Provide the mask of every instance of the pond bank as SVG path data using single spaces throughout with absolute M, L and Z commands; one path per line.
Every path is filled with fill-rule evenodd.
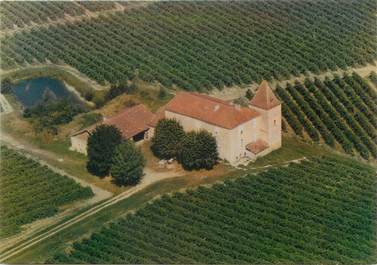
M 22 80 L 35 78 L 42 77 L 48 77 L 57 79 L 63 81 L 68 89 L 80 98 L 90 105 L 93 106 L 92 102 L 85 100 L 85 96 L 89 94 L 95 95 L 104 91 L 108 89 L 108 86 L 103 86 L 92 80 L 75 69 L 69 66 L 48 64 L 44 64 L 42 65 L 32 65 L 27 67 L 6 71 L 0 71 L 0 75 L 1 79 L 10 78 L 14 82 L 22 81 Z

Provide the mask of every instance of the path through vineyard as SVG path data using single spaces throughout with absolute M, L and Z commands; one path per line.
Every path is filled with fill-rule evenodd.
M 30 224 L 24 226 L 23 231 L 10 237 L 4 239 L 0 241 L 0 252 L 2 252 L 10 246 L 14 245 L 28 238 L 33 236 L 37 233 L 41 232 L 49 226 L 53 226 L 75 212 L 85 207 L 87 207 L 110 198 L 113 194 L 94 185 L 89 183 L 45 162 L 39 157 L 49 157 L 50 159 L 59 160 L 59 158 L 54 154 L 45 150 L 40 149 L 24 143 L 22 143 L 13 137 L 1 131 L 1 141 L 10 147 L 14 149 L 22 150 L 24 155 L 39 162 L 40 164 L 45 165 L 58 174 L 67 176 L 73 179 L 81 185 L 85 187 L 88 186 L 92 189 L 94 196 L 87 200 L 75 202 L 68 208 L 51 217 L 38 220 Z
M 64 18 L 57 19 L 55 20 L 51 20 L 47 23 L 39 24 L 34 23 L 30 25 L 23 27 L 12 29 L 4 30 L 0 31 L 0 36 L 4 35 L 11 36 L 18 32 L 34 30 L 40 28 L 46 28 L 50 26 L 57 25 L 62 25 L 66 23 L 72 23 L 79 22 L 86 19 L 92 19 L 96 18 L 100 16 L 104 16 L 113 14 L 117 12 L 122 12 L 133 9 L 143 7 L 149 4 L 148 2 L 133 2 L 127 6 L 116 4 L 115 8 L 111 9 L 92 12 L 87 9 L 85 10 L 85 14 L 76 16 L 70 16 L 66 14 Z
M 9 113 L 13 111 L 13 107 L 11 105 L 8 101 L 3 94 L 0 94 L 0 105 L 3 110 L 3 113 Z
M 50 218 L 45 218 L 30 225 L 26 230 L 19 234 L 1 241 L 0 244 L 0 261 L 4 261 L 41 241 L 86 218 L 122 200 L 127 198 L 154 183 L 166 179 L 182 176 L 183 172 L 177 174 L 176 172 L 168 172 L 158 173 L 146 167 L 144 171 L 145 174 L 140 184 L 127 190 L 119 195 L 112 197 L 110 192 L 101 189 L 92 184 L 87 183 L 81 179 L 68 174 L 67 173 L 40 160 L 39 156 L 43 154 L 43 156 L 53 159 L 59 159 L 55 154 L 20 142 L 11 136 L 2 132 L 0 139 L 13 148 L 25 150 L 29 153 L 29 157 L 36 159 L 41 163 L 48 166 L 57 173 L 66 175 L 74 179 L 82 185 L 85 186 L 90 186 L 95 194 L 93 198 L 85 202 L 86 206 L 90 205 L 98 204 L 90 208 L 82 213 L 71 218 L 57 225 L 56 224 L 69 216 L 74 211 L 85 206 L 85 205 L 79 205 L 69 210 Z M 47 227 L 45 226 L 51 226 L 51 229 L 45 232 L 42 231 Z
M 310 77 L 308 78 L 313 78 L 317 77 L 321 80 L 324 80 L 326 76 L 331 76 L 335 74 L 341 75 L 345 72 L 350 73 L 355 72 L 362 77 L 366 77 L 373 71 L 377 72 L 377 61 L 375 61 L 375 65 L 368 65 L 363 67 L 357 68 L 350 68 L 345 71 L 341 69 L 334 71 L 327 71 L 320 74 L 315 74 L 311 73 L 307 76 L 302 75 L 298 76 L 293 76 L 289 79 L 280 81 L 274 80 L 269 84 L 274 88 L 278 85 L 285 88 L 288 83 L 293 83 L 297 80 L 304 83 L 305 78 Z M 220 91 L 216 89 L 210 92 L 211 95 L 225 100 L 231 100 L 239 98 L 244 96 L 247 89 L 255 90 L 259 84 L 252 84 L 242 88 L 238 86 L 227 87 Z

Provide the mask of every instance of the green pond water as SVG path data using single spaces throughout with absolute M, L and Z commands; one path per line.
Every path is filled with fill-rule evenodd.
M 14 86 L 12 90 L 15 96 L 21 103 L 25 107 L 30 107 L 43 101 L 47 99 L 68 99 L 77 102 L 78 100 L 67 88 L 62 81 L 56 79 L 45 77 L 40 77 L 21 81 Z

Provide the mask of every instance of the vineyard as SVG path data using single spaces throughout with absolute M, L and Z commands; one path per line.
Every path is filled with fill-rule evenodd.
M 4 146 L 1 146 L 1 172 L 0 183 L 1 187 L 0 208 L 0 238 L 13 234 L 19 231 L 21 226 L 42 218 L 52 216 L 58 212 L 58 207 L 77 200 L 91 197 L 93 194 L 92 190 L 88 187 L 83 188 L 73 180 L 65 176 L 60 175 L 54 172 L 45 166 L 40 165 L 39 163 L 20 154 Z
M 157 81 L 168 87 L 174 85 L 189 90 L 206 90 L 212 88 L 259 82 L 263 79 L 286 79 L 292 75 L 296 76 L 309 72 L 317 73 L 327 70 L 373 63 L 377 57 L 375 17 L 377 10 L 376 0 L 336 0 L 280 1 L 276 0 L 256 1 L 209 2 L 205 1 L 189 2 L 158 2 L 130 12 L 118 12 L 114 14 L 62 25 L 19 32 L 9 36 L 5 35 L 1 38 L 2 46 L 1 53 L 2 69 L 6 70 L 35 63 L 51 62 L 58 64 L 68 64 L 100 83 L 108 82 L 113 83 L 137 77 L 148 82 Z M 51 5 L 59 6 L 57 2 L 50 2 Z
M 111 9 L 115 8 L 115 2 L 108 2 L 104 1 L 98 2 L 91 2 L 89 5 L 88 2 L 65 2 L 61 1 L 57 2 L 48 1 L 16 2 L 7 1 L 9 2 L 1 2 L 0 7 L 0 15 L 1 21 L 0 28 L 1 30 L 8 29 L 13 29 L 15 24 L 19 29 L 29 25 L 40 24 L 64 18 L 66 14 L 72 17 L 86 14 L 85 13 L 85 9 L 94 12 Z
M 285 119 L 297 135 L 303 136 L 304 132 L 315 142 L 319 142 L 320 138 L 328 145 L 333 147 L 338 143 L 345 152 L 349 154 L 353 154 L 357 153 L 365 159 L 373 158 L 377 159 L 377 92 L 369 85 L 367 81 L 355 73 L 351 75 L 336 76 L 332 79 L 327 77 L 324 81 L 317 79 L 314 80 L 306 79 L 304 84 L 297 82 L 293 85 L 288 84 L 286 89 L 277 86 L 276 93 L 285 104 L 282 105 L 282 112 Z
M 125 218 L 111 224 L 89 238 L 73 244 L 73 251 L 57 254 L 48 263 L 119 263 L 169 264 L 184 263 L 188 264 L 201 263 L 205 264 L 222 263 L 236 264 L 247 263 L 288 263 L 313 264 L 336 262 L 342 264 L 371 263 L 376 247 L 376 176 L 375 169 L 350 159 L 329 156 L 312 161 L 306 161 L 299 164 L 292 164 L 288 167 L 271 169 L 258 175 L 252 175 L 207 188 L 201 187 L 196 190 L 163 197 Z

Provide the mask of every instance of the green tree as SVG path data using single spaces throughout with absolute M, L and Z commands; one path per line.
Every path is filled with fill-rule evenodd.
M 168 96 L 168 92 L 166 88 L 165 87 L 161 86 L 159 90 L 158 97 L 158 98 L 162 100 L 166 98 Z
M 199 132 L 189 132 L 183 140 L 181 145 L 179 149 L 178 161 L 182 164 L 183 168 L 187 170 L 200 169 L 204 168 L 210 170 L 217 163 L 218 157 L 217 145 L 216 140 L 209 132 L 203 130 Z
M 163 119 L 158 122 L 155 130 L 155 134 L 151 141 L 152 142 L 151 149 L 155 156 L 161 159 L 167 159 L 176 158 L 179 147 L 185 135 L 183 128 L 177 120 L 173 119 Z
M 115 149 L 122 141 L 121 131 L 114 126 L 106 125 L 101 125 L 96 127 L 92 134 L 89 136 L 87 146 L 88 161 L 87 162 L 87 170 L 91 173 L 98 176 L 102 177 L 108 175 L 110 170 Z
M 1 80 L 0 87 L 0 93 L 5 94 L 10 93 L 12 89 L 12 84 L 10 79 L 8 78 L 3 78 L 5 79 Z
M 132 141 L 128 140 L 121 144 L 116 147 L 111 168 L 111 174 L 113 178 L 115 183 L 120 186 L 131 185 L 136 185 L 140 180 L 142 176 L 143 172 L 143 168 L 145 164 L 145 160 L 140 150 L 136 148 L 135 144 Z
M 252 89 L 247 89 L 246 94 L 245 92 L 245 97 L 250 100 L 254 97 L 254 93 L 250 90 Z

